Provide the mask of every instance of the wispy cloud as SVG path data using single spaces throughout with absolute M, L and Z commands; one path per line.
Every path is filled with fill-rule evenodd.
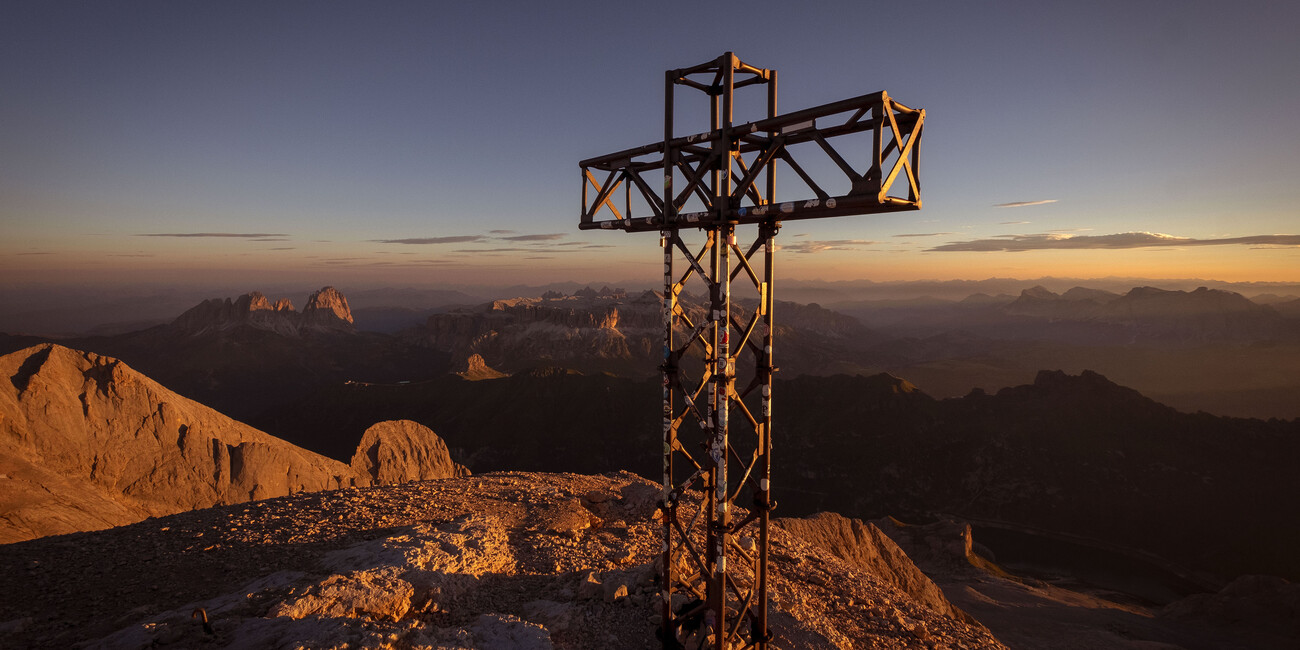
M 262 240 L 265 238 L 272 238 L 287 237 L 288 235 L 284 233 L 231 233 L 209 232 L 200 232 L 196 233 L 144 233 L 136 236 L 149 237 L 203 238 L 232 238 Z
M 276 251 L 283 251 L 294 250 L 297 248 L 295 247 L 274 247 L 267 250 Z
M 15 255 L 25 256 L 38 255 L 50 255 L 54 253 L 51 251 L 36 251 L 34 252 L 24 252 L 16 253 Z
M 448 244 L 478 242 L 487 240 L 487 237 L 480 235 L 467 235 L 465 236 L 454 236 L 415 238 L 392 239 L 368 240 L 374 243 L 397 244 L 417 245 Z
M 1044 199 L 1046 200 L 1023 201 L 995 204 L 994 207 L 1005 208 L 1011 208 L 1024 207 L 1047 204 L 1054 203 L 1058 201 L 1057 199 Z
M 459 253 L 499 253 L 514 252 L 535 253 L 539 251 L 535 248 L 513 247 L 500 247 L 498 248 L 464 249 L 457 249 L 452 252 Z
M 798 253 L 811 253 L 835 250 L 848 250 L 876 244 L 877 242 L 866 240 L 811 240 L 781 245 L 780 249 Z
M 553 233 L 551 234 L 535 234 L 497 237 L 497 239 L 508 241 L 523 242 L 529 242 L 552 241 L 564 238 L 568 234 L 560 233 Z
M 1124 249 L 1154 247 L 1229 245 L 1300 247 L 1300 235 L 1278 234 L 1223 238 L 1201 239 L 1146 232 L 1129 232 L 1106 235 L 1077 235 L 1050 233 L 1026 235 L 1008 235 L 992 238 L 948 243 L 931 248 L 926 251 L 1001 252 L 1014 252 L 1032 250 L 1087 249 Z
M 516 235 L 514 230 L 497 229 L 488 231 L 487 235 L 468 235 L 368 240 L 373 243 L 391 244 L 424 245 L 482 243 L 493 241 L 528 242 L 550 242 L 568 237 L 566 233 L 553 233 Z
M 897 238 L 926 237 L 955 234 L 951 232 L 935 232 L 933 233 L 913 233 L 892 235 Z
M 1002 222 L 999 222 L 999 225 L 1022 225 L 1032 223 L 1029 221 L 1006 221 Z

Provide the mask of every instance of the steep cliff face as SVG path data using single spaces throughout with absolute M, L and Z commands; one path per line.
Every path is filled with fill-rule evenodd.
M 354 320 L 346 298 L 335 288 L 326 286 L 310 296 L 302 314 L 302 323 L 304 327 L 330 330 L 335 329 L 342 329 L 351 330 Z
M 295 336 L 308 332 L 328 333 L 335 332 L 354 332 L 353 319 L 346 297 L 332 287 L 325 287 L 311 295 L 302 313 L 295 311 L 292 302 L 286 298 L 281 298 L 272 303 L 260 292 L 254 291 L 234 299 L 209 299 L 182 314 L 171 325 L 172 329 L 187 335 L 196 336 L 229 331 L 243 327 L 273 332 L 286 336 Z
M 123 525 L 148 517 L 212 506 L 336 488 L 464 475 L 465 470 L 451 461 L 445 444 L 431 430 L 413 423 L 383 423 L 370 432 L 358 455 L 369 462 L 356 469 L 275 438 L 170 391 L 116 359 L 44 343 L 0 358 L 0 374 L 9 380 L 0 383 L 0 544 L 48 535 Z
M 167 390 L 117 360 L 46 343 L 0 358 L 0 373 L 10 380 L 0 385 L 0 461 L 4 466 L 8 510 L 0 516 L 8 524 L 0 532 L 0 540 L 7 541 L 129 523 L 141 518 L 209 506 L 358 484 L 358 476 L 347 466 L 283 442 Z

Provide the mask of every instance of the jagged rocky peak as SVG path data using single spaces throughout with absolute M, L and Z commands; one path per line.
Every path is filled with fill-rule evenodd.
M 1088 288 L 1080 286 L 1075 286 L 1064 293 L 1061 297 L 1066 300 L 1071 300 L 1078 301 L 1089 300 L 1100 303 L 1110 302 L 1120 297 L 1120 295 L 1109 291 Z
M 1164 410 L 1171 410 L 1143 396 L 1139 392 L 1115 383 L 1103 375 L 1091 370 L 1083 370 L 1079 375 L 1072 375 L 1060 370 L 1039 370 L 1033 384 L 1003 388 L 996 394 L 1001 397 L 1023 400 L 1045 400 L 1059 406 L 1063 403 L 1084 404 L 1106 403 L 1109 408 L 1154 408 Z
M 1058 300 L 1061 296 L 1040 285 L 1023 290 L 1021 294 L 1021 299 Z
M 474 353 L 469 355 L 456 373 L 465 378 L 474 381 L 486 379 L 493 379 L 508 376 L 508 374 L 499 371 L 489 366 L 481 355 L 477 353 Z
M 288 336 L 299 335 L 304 328 L 314 331 L 353 331 L 353 318 L 346 299 L 340 292 L 332 287 L 326 287 L 311 295 L 302 313 L 295 311 L 292 301 L 287 298 L 280 298 L 272 302 L 260 291 L 252 291 L 234 299 L 209 299 L 185 312 L 172 323 L 173 328 L 190 335 L 198 335 L 222 332 L 242 327 L 271 331 Z
M 239 297 L 234 304 L 235 311 L 238 313 L 247 313 L 262 310 L 271 310 L 272 307 L 265 295 L 258 291 L 253 291 Z
M 312 294 L 303 310 L 303 314 L 310 322 L 323 322 L 328 323 L 330 317 L 343 321 L 351 325 L 354 321 L 346 298 L 338 290 L 331 286 L 327 286 Z

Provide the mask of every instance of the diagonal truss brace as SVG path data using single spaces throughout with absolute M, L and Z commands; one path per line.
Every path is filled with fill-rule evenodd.
M 776 71 L 749 66 L 729 52 L 710 62 L 666 72 L 664 141 L 581 161 L 582 201 L 579 228 L 659 232 L 664 259 L 662 383 L 662 458 L 661 641 L 664 648 L 768 649 L 771 639 L 767 608 L 769 516 L 775 505 L 771 489 L 773 343 L 773 285 L 775 240 L 781 221 L 920 209 L 919 146 L 926 112 L 905 106 L 882 91 L 778 116 L 776 112 Z M 673 133 L 674 90 L 678 85 L 702 91 L 710 97 L 711 129 L 679 138 Z M 755 84 L 767 87 L 767 118 L 733 125 L 734 90 Z M 778 167 L 793 171 L 793 189 L 778 197 L 776 179 Z M 746 248 L 737 243 L 738 231 L 756 225 L 757 234 Z M 683 231 L 701 232 L 704 240 L 693 248 Z

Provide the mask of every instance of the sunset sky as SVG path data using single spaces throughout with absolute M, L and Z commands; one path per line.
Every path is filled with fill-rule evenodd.
M 705 62 L 730 49 L 750 65 L 779 69 L 782 113 L 880 89 L 928 114 L 922 168 L 923 211 L 789 223 L 780 233 L 784 277 L 880 280 L 1130 276 L 1300 282 L 1300 37 L 1300 6 L 1292 2 L 1028 2 L 653 2 L 8 2 L 0 25 L 0 284 L 196 281 L 223 275 L 320 284 L 530 283 L 655 278 L 660 256 L 654 235 L 579 231 L 579 160 L 661 138 L 664 70 Z

